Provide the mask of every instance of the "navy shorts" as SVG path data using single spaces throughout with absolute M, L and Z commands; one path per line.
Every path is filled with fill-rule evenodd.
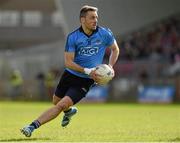
M 63 98 L 65 96 L 69 96 L 72 100 L 74 104 L 75 104 L 80 101 L 84 96 L 85 98 L 86 93 L 89 91 L 90 87 L 94 84 L 94 80 L 87 78 L 78 77 L 78 76 L 72 74 L 66 70 L 65 70 L 59 82 L 55 91 L 55 95 L 60 98 Z

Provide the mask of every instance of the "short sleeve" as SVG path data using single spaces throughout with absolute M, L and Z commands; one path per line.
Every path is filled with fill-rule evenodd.
M 107 29 L 106 32 L 105 36 L 106 46 L 108 47 L 112 45 L 114 43 L 115 39 L 113 35 L 113 34 L 110 29 Z
M 75 50 L 75 42 L 72 36 L 73 35 L 69 35 L 66 40 L 65 51 L 68 52 L 74 52 Z

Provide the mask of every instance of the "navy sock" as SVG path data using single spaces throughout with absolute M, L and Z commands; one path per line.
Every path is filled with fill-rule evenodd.
M 31 126 L 35 127 L 33 128 L 35 129 L 39 128 L 41 125 L 39 121 L 37 120 L 33 121 L 30 125 Z

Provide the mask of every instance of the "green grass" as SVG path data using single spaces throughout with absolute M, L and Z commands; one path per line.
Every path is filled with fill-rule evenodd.
M 103 142 L 134 141 L 169 141 L 171 142 L 180 141 L 180 105 L 153 105 L 131 104 L 80 104 L 77 106 L 79 110 L 78 114 L 74 116 L 71 123 L 67 128 L 63 129 L 60 125 L 60 120 L 62 119 L 62 115 L 58 116 L 57 118 L 46 124 L 42 126 L 37 130 L 33 134 L 31 138 L 26 138 L 20 133 L 19 129 L 33 120 L 41 113 L 48 108 L 51 107 L 51 103 L 36 103 L 12 102 L 0 102 L 0 142 Z

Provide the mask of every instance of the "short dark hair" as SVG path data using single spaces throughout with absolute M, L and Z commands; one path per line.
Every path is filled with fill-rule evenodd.
M 98 9 L 98 8 L 91 6 L 85 5 L 81 8 L 80 13 L 80 18 L 83 17 L 85 17 L 88 11 L 96 11 L 97 13 Z

